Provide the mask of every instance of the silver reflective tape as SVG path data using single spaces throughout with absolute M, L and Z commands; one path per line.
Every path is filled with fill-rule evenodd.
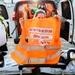
M 21 54 L 21 53 L 16 50 L 13 52 L 21 58 L 21 59 L 26 60 L 26 57 Z
M 59 47 L 55 46 L 46 46 L 45 49 L 48 50 L 46 49 L 51 50 L 57 50 L 61 48 L 58 46 Z
M 27 49 L 28 51 L 33 50 L 56 50 L 60 49 L 60 46 L 56 47 L 58 46 L 27 46 L 23 44 L 19 44 L 21 48 Z
M 30 50 L 45 50 L 44 47 L 40 46 L 31 46 L 27 47 L 28 52 Z
M 27 46 L 23 44 L 19 44 L 19 45 L 21 48 L 25 48 L 26 50 Z
M 60 56 L 61 51 L 59 51 L 53 55 L 50 55 L 46 57 L 46 60 L 54 58 L 58 56 L 59 54 Z
M 30 63 L 31 62 L 35 62 L 44 63 L 45 61 L 45 59 L 41 58 L 30 58 L 28 62 Z

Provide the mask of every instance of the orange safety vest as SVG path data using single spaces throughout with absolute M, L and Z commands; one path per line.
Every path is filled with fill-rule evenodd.
M 38 42 L 39 41 L 34 38 L 31 38 L 31 36 L 36 34 L 36 33 L 31 31 L 31 28 L 39 26 L 34 24 L 38 24 L 38 20 L 34 19 L 36 20 L 30 19 L 32 20 L 25 20 L 24 22 L 24 26 L 26 34 L 27 38 L 28 36 L 27 50 L 26 48 L 28 57 L 28 63 L 31 64 L 45 64 L 46 52 L 44 49 L 44 47 L 42 51 L 42 49 L 43 46 L 42 46 L 40 47 L 40 45 Z M 42 48 L 40 49 L 39 48 L 39 47 Z M 38 54 L 39 52 L 39 56 Z
M 21 64 L 27 64 L 28 63 L 27 54 L 26 48 L 27 46 L 26 47 L 27 42 L 25 40 L 25 32 L 23 28 L 22 32 L 19 44 L 18 43 L 15 49 L 16 50 L 10 53 L 12 60 L 13 58 L 16 62 L 16 63 L 20 65 Z M 24 45 L 24 46 L 23 47 L 23 45 Z
M 21 39 L 19 43 L 16 48 L 17 53 L 16 51 L 15 53 L 15 51 L 11 53 L 11 57 L 19 64 L 26 64 L 24 63 L 33 64 L 54 64 L 58 63 L 58 62 L 60 58 L 60 50 L 61 46 L 60 37 L 60 20 L 52 17 L 53 18 L 40 19 L 36 19 L 24 20 L 24 26 L 22 32 Z M 25 42 L 25 38 L 28 37 L 28 42 L 29 43 Z
M 53 29 L 53 33 L 52 36 L 53 34 L 52 38 L 51 43 L 47 45 L 46 46 L 46 64 L 57 64 L 59 62 L 60 56 L 61 43 L 60 40 L 60 31 L 61 23 L 59 18 L 55 18 L 52 20 L 51 18 L 52 22 L 54 22 L 53 27 L 54 25 Z M 54 19 L 55 19 L 56 20 L 54 20 Z

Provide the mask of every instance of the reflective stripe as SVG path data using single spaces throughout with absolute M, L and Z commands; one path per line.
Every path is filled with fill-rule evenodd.
M 28 50 L 28 51 L 31 50 L 56 50 L 60 49 L 60 46 L 27 46 L 23 44 L 19 44 L 21 48 L 24 48 Z
M 60 56 L 61 51 L 59 51 L 53 55 L 48 55 L 46 58 L 46 60 L 54 58 L 58 56 L 59 54 Z
M 28 52 L 30 50 L 45 50 L 44 47 L 40 46 L 31 46 L 27 47 Z
M 21 53 L 16 50 L 13 52 L 22 59 L 26 61 L 27 63 L 26 57 L 21 54 Z
M 61 48 L 58 46 L 47 46 L 45 47 L 47 51 L 47 49 L 50 50 L 57 50 Z
M 24 44 L 19 44 L 21 48 L 25 48 L 26 50 L 27 46 Z
M 60 49 L 60 47 L 54 46 L 29 46 L 28 48 L 27 46 L 27 50 L 56 50 Z
M 45 59 L 43 58 L 30 58 L 29 60 L 29 64 L 31 62 L 35 62 L 44 63 L 45 61 Z

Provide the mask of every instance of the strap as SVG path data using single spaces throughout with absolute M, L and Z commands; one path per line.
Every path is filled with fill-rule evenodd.
M 13 52 L 22 59 L 26 61 L 27 63 L 26 57 L 16 50 Z
M 8 34 L 7 29 L 4 23 L 4 19 L 1 15 L 0 17 L 0 20 L 3 25 L 4 25 L 6 33 L 6 37 L 8 37 Z
M 46 57 L 46 61 L 47 60 L 57 57 L 59 54 L 60 56 L 61 51 L 59 50 L 58 52 L 53 55 L 49 55 Z
M 23 44 L 19 44 L 21 48 L 24 48 L 28 50 L 28 51 L 33 50 L 56 50 L 60 49 L 60 46 L 28 46 Z

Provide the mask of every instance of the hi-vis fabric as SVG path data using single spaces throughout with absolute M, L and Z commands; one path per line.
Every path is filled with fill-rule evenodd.
M 0 15 L 0 20 L 2 23 L 2 25 L 4 25 L 6 33 L 6 38 L 8 38 L 8 36 L 7 29 L 8 25 L 4 19 L 5 18 Z
M 16 64 L 57 64 L 59 62 L 60 56 L 61 43 L 60 40 L 60 26 L 61 24 L 60 20 L 53 17 L 49 18 L 41 19 L 36 19 L 24 20 L 23 28 L 20 41 L 18 45 L 17 46 L 15 51 L 11 53 L 11 57 L 18 63 Z M 26 37 L 28 37 L 28 42 L 25 41 Z

